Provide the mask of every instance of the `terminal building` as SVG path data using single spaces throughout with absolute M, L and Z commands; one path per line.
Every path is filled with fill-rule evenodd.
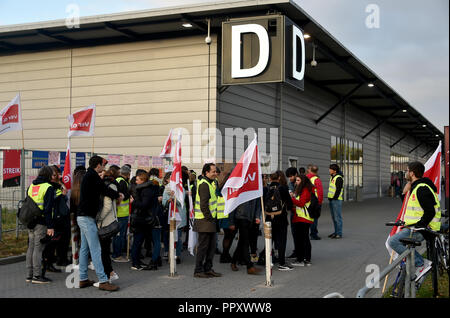
M 0 27 L 0 108 L 6 106 L 11 99 L 19 93 L 21 98 L 25 149 L 65 151 L 67 145 L 68 115 L 91 104 L 96 104 L 95 152 L 101 153 L 158 156 L 170 128 L 183 128 L 183 159 L 189 167 L 199 170 L 205 160 L 229 163 L 238 161 L 243 149 L 253 138 L 253 131 L 258 133 L 262 164 L 266 172 L 291 167 L 305 167 L 311 163 L 318 164 L 324 187 L 328 187 L 328 167 L 330 163 L 339 163 L 345 178 L 345 201 L 387 196 L 392 174 L 404 171 L 406 162 L 413 160 L 425 161 L 443 138 L 443 134 L 361 61 L 291 0 L 247 0 L 219 2 L 80 18 L 79 25 L 63 20 Z M 22 149 L 21 131 L 0 135 L 0 146 L 4 149 Z M 72 152 L 90 152 L 93 138 L 80 137 L 71 139 Z

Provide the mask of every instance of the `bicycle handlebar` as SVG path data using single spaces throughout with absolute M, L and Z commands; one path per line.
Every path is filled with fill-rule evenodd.
M 385 223 L 386 226 L 401 226 L 409 229 L 415 232 L 422 231 L 435 235 L 438 235 L 439 233 L 427 228 L 421 227 L 423 228 L 414 228 L 415 224 L 407 225 L 405 225 L 405 222 L 400 220 L 398 221 Z

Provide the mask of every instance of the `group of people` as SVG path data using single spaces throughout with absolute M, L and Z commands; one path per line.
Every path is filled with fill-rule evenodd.
M 69 196 L 61 181 L 58 167 L 42 167 L 37 178 L 28 189 L 28 194 L 42 210 L 42 215 L 35 223 L 29 225 L 29 246 L 27 254 L 27 281 L 40 284 L 52 282 L 46 275 L 46 271 L 58 272 L 54 265 L 62 266 L 72 263 L 67 258 L 70 241 L 70 215 L 75 218 L 80 237 L 79 266 L 80 288 L 95 286 L 103 290 L 114 291 L 120 288 L 112 282 L 120 278 L 113 268 L 113 262 L 130 262 L 125 252 L 131 247 L 131 270 L 157 270 L 162 264 L 162 257 L 167 258 L 169 247 L 169 210 L 175 208 L 181 217 L 176 230 L 176 263 L 180 264 L 183 247 L 187 246 L 189 228 L 198 233 L 193 277 L 206 278 L 223 276 L 213 269 L 214 254 L 221 254 L 220 263 L 230 263 L 231 271 L 239 271 L 239 265 L 245 265 L 249 275 L 258 274 L 262 269 L 254 265 L 265 265 L 265 251 L 257 252 L 257 244 L 263 218 L 271 222 L 274 247 L 273 263 L 278 263 L 278 271 L 290 271 L 295 266 L 311 266 L 311 239 L 318 240 L 318 217 L 311 217 L 309 210 L 316 201 L 320 212 L 324 193 L 317 165 L 309 165 L 307 169 L 288 168 L 285 173 L 279 170 L 264 178 L 264 200 L 256 199 L 243 203 L 228 215 L 224 214 L 225 201 L 221 193 L 230 173 L 221 172 L 215 164 L 209 162 L 203 166 L 202 173 L 197 179 L 195 172 L 183 166 L 182 175 L 185 197 L 183 204 L 174 198 L 174 193 L 169 186 L 170 173 L 159 179 L 159 169 L 144 170 L 138 169 L 132 179 L 130 165 L 120 167 L 113 165 L 106 169 L 107 160 L 99 156 L 92 156 L 89 161 L 89 168 L 77 167 L 73 174 L 72 188 Z M 337 165 L 330 166 L 330 183 L 328 198 L 335 230 L 329 237 L 335 239 L 342 239 L 342 207 L 343 177 Z M 291 227 L 294 250 L 290 257 L 285 257 L 289 223 Z M 193 201 L 194 221 L 189 222 L 189 195 Z M 95 270 L 98 279 L 96 283 L 88 278 L 88 268 Z M 238 233 L 239 240 L 232 256 L 230 252 L 234 239 Z M 222 252 L 219 252 L 218 233 L 223 233 Z M 128 225 L 133 236 L 131 245 L 127 233 Z M 152 257 L 148 264 L 143 262 L 145 256 Z M 296 258 L 290 265 L 286 258 Z

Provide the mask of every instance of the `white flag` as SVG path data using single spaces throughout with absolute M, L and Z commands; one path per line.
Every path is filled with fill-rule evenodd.
M 12 131 L 22 130 L 22 118 L 20 100 L 20 95 L 18 94 L 9 104 L 0 111 L 0 116 L 1 120 L 0 125 L 0 135 L 7 132 Z
M 424 165 L 425 167 L 424 177 L 427 177 L 432 180 L 433 183 L 436 187 L 439 200 L 441 199 L 441 153 L 442 145 L 440 140 L 438 147 L 437 148 L 433 154 Z
M 171 153 L 172 147 L 172 129 L 171 129 L 166 139 L 162 150 L 159 156 L 160 157 L 164 158 L 168 158 L 172 157 Z

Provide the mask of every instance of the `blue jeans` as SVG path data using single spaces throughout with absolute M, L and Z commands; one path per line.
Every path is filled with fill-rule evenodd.
M 407 238 L 411 237 L 410 236 L 411 230 L 409 229 L 403 229 L 403 230 L 396 234 L 391 237 L 388 242 L 389 246 L 396 252 L 400 255 L 401 254 L 408 249 L 407 248 L 407 247 L 400 242 L 400 239 Z M 419 267 L 424 265 L 423 257 L 415 250 L 415 267 Z M 417 232 L 413 232 L 412 237 L 416 240 L 423 241 L 424 239 L 423 235 L 421 233 Z
M 179 257 L 181 256 L 182 248 L 183 248 L 182 235 L 182 231 L 183 230 L 179 229 L 176 231 L 178 232 L 177 235 L 176 250 L 176 256 Z
M 101 248 L 98 236 L 98 231 L 96 223 L 94 219 L 90 217 L 86 216 L 78 216 L 77 221 L 80 231 L 81 244 L 79 260 L 80 281 L 88 280 L 88 258 L 90 253 L 93 264 L 94 265 L 97 277 L 100 283 L 108 282 L 108 278 L 104 271 L 104 269 L 101 257 Z
M 160 255 L 161 245 L 161 228 L 153 228 L 152 231 L 153 248 L 152 255 L 152 261 L 155 263 Z
M 330 202 L 329 200 L 331 216 L 334 226 L 334 234 L 342 236 L 342 229 L 343 225 L 342 216 L 342 200 L 331 200 Z
M 127 243 L 126 232 L 127 234 L 128 217 L 119 217 L 118 219 L 119 227 L 119 231 L 118 235 L 113 238 L 113 252 L 112 256 L 113 258 L 117 258 L 121 256 L 122 252 L 125 248 Z

